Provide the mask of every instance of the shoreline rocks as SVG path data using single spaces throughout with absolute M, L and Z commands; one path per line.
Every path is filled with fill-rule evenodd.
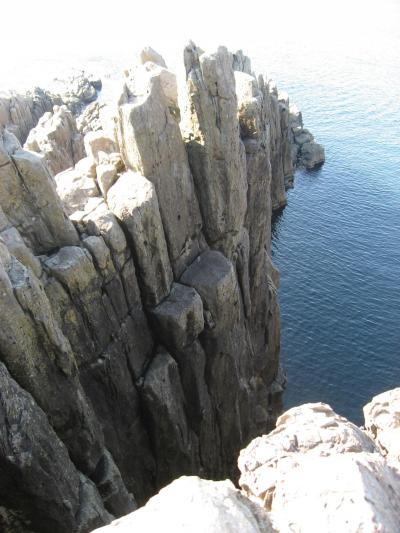
M 154 531 L 161 527 L 166 531 L 215 531 L 232 532 L 236 531 L 285 533 L 289 531 L 308 533 L 319 531 L 326 533 L 350 533 L 383 531 L 387 533 L 397 533 L 400 522 L 400 471 L 391 467 L 391 459 L 397 455 L 398 442 L 396 438 L 400 413 L 399 388 L 376 396 L 365 408 L 366 426 L 375 427 L 376 442 L 364 431 L 336 413 L 326 404 L 306 404 L 291 409 L 279 417 L 275 430 L 254 440 L 240 452 L 238 463 L 241 474 L 239 481 L 240 492 L 227 481 L 207 481 L 194 477 L 181 477 L 163 489 L 139 510 L 96 531 L 104 533 L 132 531 L 136 528 Z M 381 453 L 382 449 L 387 459 Z

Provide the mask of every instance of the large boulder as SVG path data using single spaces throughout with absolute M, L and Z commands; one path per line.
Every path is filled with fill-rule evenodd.
M 154 532 L 160 530 L 170 533 L 206 533 L 235 533 L 239 531 L 243 533 L 272 533 L 273 531 L 266 513 L 260 508 L 244 497 L 233 485 L 230 481 L 209 481 L 194 477 L 181 477 L 162 490 L 155 496 L 141 509 L 121 519 L 114 521 L 108 526 L 95 530 L 99 533 L 126 533 L 134 531 L 145 531 Z
M 307 404 L 290 410 L 278 419 L 276 429 L 269 434 L 255 439 L 240 455 L 238 463 L 241 471 L 240 485 L 247 496 L 269 511 L 274 528 L 278 531 L 312 532 L 317 531 L 331 532 L 382 531 L 393 533 L 398 530 L 398 520 L 400 505 L 400 476 L 385 462 L 374 443 L 361 429 L 337 414 L 326 404 Z

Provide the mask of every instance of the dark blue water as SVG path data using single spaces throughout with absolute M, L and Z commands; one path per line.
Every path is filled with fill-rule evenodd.
M 362 407 L 376 394 L 400 385 L 400 95 L 400 71 L 397 62 L 384 61 L 384 57 L 355 56 L 333 57 L 328 55 L 317 76 L 306 69 L 293 79 L 285 81 L 291 98 L 303 109 L 306 124 L 326 148 L 326 163 L 320 170 L 308 172 L 297 172 L 294 189 L 288 192 L 288 206 L 275 219 L 273 230 L 273 258 L 281 273 L 280 301 L 282 317 L 282 362 L 287 372 L 289 381 L 285 397 L 286 408 L 310 401 L 326 401 L 337 411 L 357 423 L 362 424 Z

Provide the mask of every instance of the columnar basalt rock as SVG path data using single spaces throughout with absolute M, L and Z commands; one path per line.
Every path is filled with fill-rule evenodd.
M 204 232 L 210 246 L 219 249 L 229 257 L 232 257 L 240 238 L 247 207 L 247 187 L 245 150 L 240 138 L 232 54 L 225 47 L 220 47 L 217 53 L 211 54 L 202 53 L 195 45 L 189 45 L 185 50 L 185 64 L 189 97 L 189 117 L 190 131 L 187 144 L 189 157 L 204 223 Z
M 25 431 L 38 441 L 31 453 L 33 471 L 25 469 L 23 444 L 13 452 L 17 459 L 11 461 L 6 447 L 0 445 L 1 493 L 10 492 L 3 506 L 10 517 L 15 513 L 36 531 L 54 530 L 83 532 L 132 510 L 180 474 L 198 474 L 217 479 L 238 476 L 235 457 L 251 438 L 272 428 L 278 413 L 283 379 L 279 364 L 279 309 L 276 290 L 279 278 L 270 258 L 271 208 L 283 201 L 283 178 L 290 169 L 287 159 L 289 140 L 287 100 L 281 101 L 264 79 L 253 76 L 249 59 L 241 53 L 232 54 L 222 47 L 214 53 L 204 53 L 192 43 L 185 51 L 188 103 L 185 119 L 190 128 L 181 132 L 176 80 L 154 49 L 143 50 L 138 67 L 128 71 L 112 124 L 86 133 L 84 143 L 87 156 L 79 160 L 67 147 L 77 133 L 69 124 L 70 113 L 57 108 L 52 117 L 46 115 L 26 145 L 45 156 L 24 150 L 14 135 L 2 127 L 0 142 L 0 352 L 0 377 L 20 398 L 29 415 Z M 18 433 L 8 402 L 0 402 L 0 416 L 6 421 L 0 440 L 15 439 Z M 63 467 L 67 475 L 63 481 L 66 497 L 51 488 Z M 51 129 L 51 151 L 40 141 L 39 128 Z M 93 89 L 78 81 L 77 89 L 85 100 L 93 98 Z M 42 475 L 41 453 L 47 438 L 50 442 Z M 42 484 L 36 494 L 32 471 Z M 25 499 L 18 500 L 26 483 Z

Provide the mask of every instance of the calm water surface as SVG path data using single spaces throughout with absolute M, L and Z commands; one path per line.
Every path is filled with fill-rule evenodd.
M 285 210 L 275 217 L 273 229 L 273 257 L 281 273 L 280 301 L 282 317 L 282 361 L 289 378 L 285 399 L 286 408 L 307 401 L 323 401 L 356 423 L 362 424 L 362 407 L 375 394 L 400 385 L 400 90 L 400 69 L 397 63 L 374 57 L 346 57 L 340 64 L 327 54 L 319 72 L 304 71 L 294 80 L 288 81 L 286 87 L 293 100 L 300 103 L 304 113 L 305 122 L 326 149 L 326 163 L 320 170 L 296 173 L 295 188 L 288 193 L 288 204 Z

